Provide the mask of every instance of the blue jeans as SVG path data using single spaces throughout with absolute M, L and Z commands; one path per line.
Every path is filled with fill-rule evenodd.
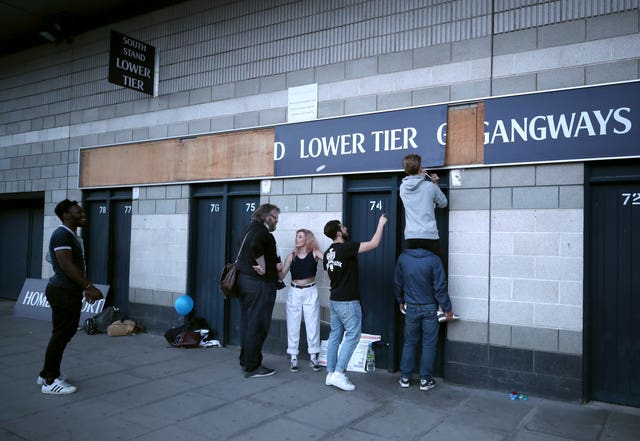
M 419 371 L 421 379 L 431 379 L 436 350 L 439 327 L 437 319 L 437 310 L 438 308 L 436 304 L 423 305 L 407 304 L 406 309 L 404 340 L 400 368 L 402 376 L 409 378 L 415 368 L 415 362 L 418 343 L 422 336 L 422 352 Z
M 329 304 L 331 317 L 331 329 L 328 341 L 327 356 L 327 372 L 345 372 L 350 359 L 359 341 L 361 333 L 362 309 L 359 301 L 351 301 L 343 302 L 330 300 Z M 338 351 L 341 340 L 343 345 L 338 355 Z M 344 341 L 342 339 L 345 332 Z

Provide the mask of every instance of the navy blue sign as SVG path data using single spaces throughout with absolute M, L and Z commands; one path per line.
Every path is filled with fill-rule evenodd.
M 593 87 L 491 99 L 485 100 L 484 133 L 484 164 L 498 164 L 634 156 L 640 155 L 640 81 L 615 85 Z
M 348 117 L 306 122 L 275 127 L 274 164 L 274 177 L 325 174 L 336 174 L 362 172 L 401 170 L 403 157 L 411 153 L 419 154 L 423 159 L 423 165 L 430 167 L 444 166 L 445 146 L 437 141 L 438 137 L 443 137 L 442 133 L 438 134 L 438 129 L 442 130 L 447 117 L 447 105 L 434 106 Z

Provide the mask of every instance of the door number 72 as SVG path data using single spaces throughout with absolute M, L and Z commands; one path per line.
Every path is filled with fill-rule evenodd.
M 623 201 L 623 205 L 640 205 L 640 193 L 622 193 Z

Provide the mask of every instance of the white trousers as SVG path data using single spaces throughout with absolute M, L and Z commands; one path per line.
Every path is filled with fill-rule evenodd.
M 288 341 L 287 353 L 291 355 L 298 355 L 299 349 L 300 330 L 302 314 L 304 315 L 308 349 L 309 354 L 315 354 L 320 352 L 320 308 L 317 289 L 316 285 L 308 288 L 300 288 L 290 287 L 286 299 L 286 310 Z

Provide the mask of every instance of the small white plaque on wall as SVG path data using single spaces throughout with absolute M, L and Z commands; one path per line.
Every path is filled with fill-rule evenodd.
M 318 91 L 318 84 L 316 83 L 306 85 L 288 88 L 288 122 L 297 122 L 317 119 Z
M 450 175 L 450 183 L 452 187 L 458 187 L 462 186 L 462 170 L 460 169 L 452 169 Z

